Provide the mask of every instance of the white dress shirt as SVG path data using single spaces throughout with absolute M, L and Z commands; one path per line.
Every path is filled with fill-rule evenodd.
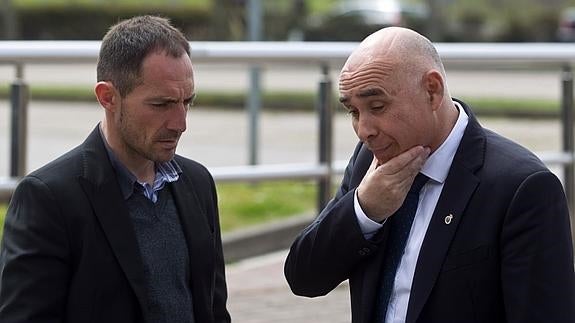
M 452 162 L 468 122 L 468 116 L 458 103 L 454 102 L 459 111 L 459 115 L 455 125 L 447 138 L 439 148 L 428 157 L 420 172 L 431 178 L 424 186 L 420 192 L 418 206 L 402 258 L 397 270 L 393 289 L 390 297 L 386 314 L 386 323 L 405 323 L 412 282 L 419 253 L 428 227 L 442 190 Z M 366 239 L 371 238 L 383 225 L 368 218 L 359 204 L 356 189 L 354 201 L 354 208 L 359 224 Z

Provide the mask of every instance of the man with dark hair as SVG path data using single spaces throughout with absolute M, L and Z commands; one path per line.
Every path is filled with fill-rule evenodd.
M 195 96 L 193 72 L 188 41 L 167 19 L 150 16 L 142 16 L 123 21 L 112 27 L 103 39 L 98 62 L 95 94 L 105 113 L 104 118 L 81 145 L 54 161 L 23 178 L 12 197 L 7 213 L 0 255 L 0 322 L 151 322 L 184 322 L 188 323 L 231 322 L 225 303 L 227 297 L 215 185 L 207 169 L 195 162 L 175 154 L 179 138 L 186 129 L 186 114 Z
M 285 275 L 294 294 L 311 297 L 325 295 L 345 280 L 350 280 L 352 323 L 479 322 L 575 322 L 575 279 L 569 215 L 565 194 L 558 178 L 532 153 L 515 143 L 481 127 L 469 106 L 451 97 L 447 85 L 444 68 L 432 42 L 410 29 L 389 27 L 368 36 L 350 56 L 342 69 L 339 80 L 340 101 L 349 113 L 353 127 L 360 141 L 351 158 L 337 194 L 313 223 L 303 230 L 293 243 L 285 264 Z

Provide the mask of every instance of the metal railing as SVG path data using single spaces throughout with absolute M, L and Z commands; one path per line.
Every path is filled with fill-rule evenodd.
M 319 141 L 318 162 L 313 164 L 263 165 L 214 168 L 210 169 L 216 181 L 254 181 L 301 178 L 319 180 L 318 207 L 322 208 L 328 200 L 333 176 L 342 174 L 346 161 L 332 162 L 332 111 L 330 69 L 341 66 L 358 43 L 270 42 L 191 42 L 193 63 L 228 63 L 266 65 L 303 65 L 316 66 L 323 76 L 318 87 L 318 99 L 317 104 Z M 573 73 L 571 67 L 575 62 L 575 44 L 538 43 L 505 44 L 499 43 L 437 43 L 437 48 L 447 66 L 457 65 L 466 67 L 512 65 L 530 68 L 541 66 L 562 70 L 562 151 L 539 156 L 547 165 L 561 165 L 564 170 L 563 181 L 570 205 L 573 211 L 574 178 L 573 97 Z M 15 80 L 11 86 L 11 178 L 0 181 L 0 198 L 11 194 L 17 182 L 17 178 L 24 175 L 26 143 L 26 117 L 28 101 L 28 90 L 24 74 L 24 66 L 28 64 L 53 64 L 96 63 L 100 42 L 96 41 L 0 41 L 0 63 L 15 66 Z

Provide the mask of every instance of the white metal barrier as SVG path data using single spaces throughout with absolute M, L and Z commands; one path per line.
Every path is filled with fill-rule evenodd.
M 222 62 L 233 63 L 286 64 L 341 65 L 357 44 L 348 42 L 190 42 L 194 61 L 202 63 L 217 63 Z M 561 66 L 575 63 L 575 44 L 569 43 L 435 43 L 437 48 L 444 62 L 457 62 L 469 64 L 500 63 L 513 64 L 523 62 Z M 63 64 L 96 62 L 100 41 L 0 41 L 0 64 L 56 63 Z

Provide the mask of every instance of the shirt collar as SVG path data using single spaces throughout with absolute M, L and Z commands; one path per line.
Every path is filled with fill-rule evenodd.
M 124 198 L 125 199 L 129 198 L 134 191 L 134 186 L 137 181 L 137 179 L 129 169 L 120 161 L 112 150 L 101 130 L 100 132 L 101 137 L 107 152 L 108 156 L 113 168 L 116 170 L 121 191 Z M 163 163 L 156 163 L 155 166 L 156 172 L 155 177 L 155 181 L 162 180 L 166 182 L 173 182 L 178 180 L 182 170 L 178 163 L 174 159 Z
M 461 105 L 457 101 L 453 101 L 459 112 L 458 118 L 449 135 L 436 151 L 431 154 L 420 171 L 434 181 L 443 184 L 447 176 L 457 149 L 460 143 L 467 125 L 468 123 L 468 116 Z

